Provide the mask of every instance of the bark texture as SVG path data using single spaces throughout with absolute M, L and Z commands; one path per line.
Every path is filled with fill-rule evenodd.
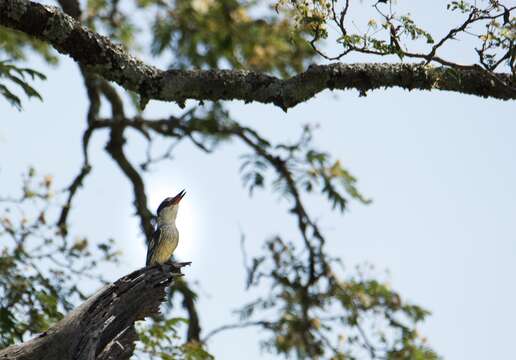
M 180 264 L 167 264 L 138 270 L 101 289 L 62 320 L 45 332 L 26 342 L 0 350 L 0 360 L 8 360 L 107 360 L 121 360 L 130 358 L 134 350 L 134 341 L 138 338 L 133 325 L 136 321 L 148 316 L 159 313 L 159 306 L 165 295 L 165 290 L 171 283 L 175 277 L 181 276 L 180 268 L 188 263 Z
M 304 72 L 291 78 L 283 80 L 263 73 L 239 70 L 160 70 L 144 63 L 128 54 L 121 46 L 114 44 L 107 38 L 89 30 L 57 8 L 25 0 L 0 0 L 0 24 L 34 36 L 53 45 L 60 52 L 69 55 L 88 70 L 95 72 L 127 89 L 139 93 L 144 104 L 151 99 L 184 103 L 186 99 L 205 100 L 241 100 L 248 102 L 272 103 L 285 110 L 309 99 L 325 89 L 358 89 L 363 95 L 367 91 L 381 88 L 398 87 L 410 90 L 414 89 L 425 90 L 436 89 L 507 100 L 516 98 L 516 81 L 508 74 L 492 74 L 480 68 L 463 68 L 437 67 L 419 64 L 389 64 L 385 63 L 312 65 Z

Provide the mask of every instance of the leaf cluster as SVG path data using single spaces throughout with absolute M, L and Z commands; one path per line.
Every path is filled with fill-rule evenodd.
M 166 319 L 162 317 L 138 323 L 137 331 L 139 336 L 138 351 L 137 358 L 146 358 L 166 360 L 177 360 L 181 359 L 188 360 L 210 360 L 215 358 L 207 352 L 200 343 L 193 341 L 182 343 L 181 337 L 178 332 L 180 325 L 189 322 L 184 318 L 170 318 Z
M 42 100 L 41 95 L 28 83 L 27 78 L 28 76 L 32 80 L 38 79 L 41 80 L 45 80 L 46 78 L 43 74 L 35 70 L 28 68 L 21 68 L 10 62 L 0 60 L 0 95 L 4 97 L 10 104 L 20 110 L 21 110 L 21 100 L 18 95 L 12 92 L 12 89 L 8 86 L 13 84 L 18 86 L 28 98 L 34 97 Z
M 421 337 L 417 331 L 417 326 L 428 316 L 429 312 L 418 306 L 403 301 L 398 293 L 392 290 L 388 285 L 368 276 L 364 270 L 358 270 L 356 274 L 343 279 L 339 276 L 335 266 L 340 262 L 331 258 L 326 265 L 326 273 L 314 282 L 309 281 L 309 268 L 303 260 L 304 254 L 291 243 L 285 242 L 278 236 L 266 242 L 265 252 L 261 257 L 253 259 L 253 266 L 249 267 L 249 286 L 254 287 L 263 286 L 271 290 L 268 294 L 244 306 L 239 312 L 242 323 L 255 322 L 269 332 L 270 337 L 262 342 L 263 348 L 281 355 L 294 355 L 299 358 L 360 359 L 366 357 L 374 359 L 438 359 L 436 353 L 428 347 L 425 339 Z
M 56 65 L 58 62 L 58 58 L 56 53 L 49 44 L 34 38 L 24 33 L 11 30 L 0 25 L 0 55 L 5 58 L 11 59 L 14 61 L 26 61 L 32 55 L 38 55 L 47 63 L 51 65 Z
M 96 271 L 98 265 L 105 263 L 116 263 L 120 254 L 114 249 L 113 239 L 92 246 L 84 236 L 71 239 L 62 236 L 54 221 L 59 196 L 54 189 L 52 176 L 38 176 L 32 167 L 24 177 L 21 195 L 15 198 L 0 197 L 0 319 L 0 348 L 19 342 L 25 341 L 31 335 L 43 332 L 74 308 L 79 301 L 83 301 L 87 296 L 80 284 L 82 280 L 88 280 L 93 287 L 106 282 L 103 276 Z
M 241 68 L 278 74 L 286 76 L 302 71 L 306 60 L 310 59 L 315 54 L 303 38 L 303 34 L 296 30 L 289 17 L 263 10 L 265 3 L 253 1 L 223 0 L 219 1 L 207 0 L 179 0 L 170 4 L 155 0 L 139 1 L 140 7 L 156 9 L 155 19 L 152 25 L 152 40 L 151 53 L 156 56 L 171 52 L 174 66 L 201 68 Z
M 19 87 L 28 98 L 37 98 L 42 100 L 41 96 L 29 83 L 27 77 L 32 81 L 37 80 L 45 80 L 46 78 L 42 73 L 33 69 L 18 65 L 19 63 L 27 60 L 29 55 L 35 54 L 40 56 L 45 62 L 51 65 L 56 65 L 58 61 L 55 51 L 46 43 L 36 39 L 26 34 L 19 32 L 0 26 L 0 96 L 4 97 L 10 104 L 19 110 L 22 108 L 20 97 L 13 92 L 12 85 Z
M 450 1 L 446 6 L 446 10 L 460 13 L 465 17 L 459 25 L 450 28 L 447 34 L 438 38 L 422 27 L 416 22 L 410 13 L 398 13 L 397 2 L 390 0 L 381 1 L 325 0 L 279 0 L 278 7 L 294 13 L 298 28 L 308 32 L 310 44 L 317 53 L 328 60 L 338 60 L 352 53 L 360 53 L 378 57 L 395 56 L 401 60 L 410 59 L 437 63 L 454 68 L 466 68 L 475 69 L 478 65 L 490 73 L 504 65 L 514 73 L 515 69 L 515 15 L 516 7 L 508 1 L 488 0 L 471 2 L 467 1 Z M 460 40 L 467 37 L 476 39 L 477 45 L 473 47 L 479 62 L 466 65 L 447 59 L 440 54 L 442 48 L 453 40 Z M 321 44 L 322 40 L 327 39 L 330 35 L 335 37 L 340 49 L 336 55 L 329 55 Z M 370 12 L 368 21 L 364 22 L 362 17 L 356 16 L 354 10 L 361 6 L 364 12 Z M 454 47 L 458 47 L 461 43 L 453 42 Z
M 342 165 L 340 160 L 333 159 L 329 153 L 318 150 L 313 143 L 313 139 L 315 127 L 308 125 L 304 126 L 299 140 L 290 144 L 281 144 L 273 145 L 255 132 L 249 128 L 244 128 L 234 125 L 250 139 L 254 138 L 253 145 L 254 153 L 242 155 L 243 162 L 240 168 L 244 184 L 252 194 L 254 188 L 263 188 L 266 184 L 265 179 L 268 168 L 276 169 L 276 173 L 271 183 L 273 189 L 282 196 L 289 197 L 293 183 L 308 194 L 317 191 L 326 196 L 333 208 L 344 212 L 347 202 L 346 195 L 363 203 L 367 204 L 371 201 L 365 198 L 356 187 L 356 179 Z

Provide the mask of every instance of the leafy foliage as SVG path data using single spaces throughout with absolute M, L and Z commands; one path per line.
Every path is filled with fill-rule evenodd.
M 243 133 L 244 141 L 250 141 L 253 137 L 255 154 L 243 155 L 243 162 L 240 169 L 243 174 L 242 178 L 251 193 L 256 187 L 265 187 L 265 172 L 270 167 L 276 167 L 277 175 L 272 184 L 274 190 L 285 196 L 289 194 L 292 181 L 309 194 L 317 189 L 328 198 L 333 208 L 342 211 L 346 208 L 346 194 L 355 199 L 366 204 L 371 203 L 358 190 L 355 185 L 356 180 L 341 164 L 340 160 L 333 160 L 329 153 L 319 151 L 312 145 L 314 127 L 308 125 L 304 126 L 300 139 L 292 144 L 279 144 L 275 146 L 260 136 L 253 130 L 249 128 L 242 128 L 235 123 L 232 127 L 238 129 L 237 133 Z M 289 173 L 291 179 L 285 176 L 285 171 Z
M 54 65 L 58 64 L 58 59 L 54 50 L 46 43 L 20 32 L 14 31 L 10 29 L 0 26 L 0 54 L 2 57 L 11 59 L 16 61 L 27 60 L 29 55 L 39 55 L 43 60 L 49 64 Z
M 214 359 L 212 355 L 205 351 L 200 343 L 193 341 L 185 343 L 181 345 L 181 337 L 178 333 L 178 328 L 181 323 L 187 323 L 189 320 L 182 318 L 172 318 L 166 319 L 162 318 L 150 320 L 145 323 L 141 322 L 137 330 L 140 338 L 139 349 L 139 354 L 138 358 L 144 358 L 148 357 L 153 359 L 170 360 L 182 359 L 187 360 L 207 360 Z
M 309 270 L 304 260 L 304 251 L 297 251 L 293 244 L 285 242 L 277 236 L 265 243 L 266 253 L 253 261 L 254 266 L 248 268 L 249 274 L 248 286 L 255 287 L 262 285 L 272 290 L 265 297 L 261 297 L 245 306 L 239 312 L 242 321 L 260 324 L 270 333 L 270 337 L 262 342 L 262 346 L 266 349 L 286 356 L 294 354 L 299 358 L 359 359 L 367 357 L 382 359 L 437 359 L 438 357 L 426 344 L 426 340 L 417 333 L 417 325 L 424 320 L 429 313 L 421 307 L 403 302 L 400 296 L 387 285 L 367 275 L 365 271 L 359 269 L 357 275 L 344 279 L 340 279 L 334 266 L 339 264 L 338 260 L 333 260 L 325 265 L 325 273 L 317 277 L 315 281 L 310 281 Z
M 134 23 L 132 17 L 121 10 L 119 1 L 93 0 L 87 0 L 86 19 L 83 21 L 92 29 L 99 32 L 104 32 L 113 40 L 119 42 L 129 49 L 135 47 L 135 35 L 139 29 Z
M 56 54 L 49 45 L 23 33 L 11 30 L 0 25 L 0 95 L 6 99 L 10 104 L 19 110 L 22 109 L 21 100 L 12 89 L 12 85 L 19 87 L 28 98 L 34 97 L 42 100 L 41 95 L 27 82 L 27 76 L 32 80 L 38 79 L 42 81 L 46 79 L 45 75 L 33 69 L 19 66 L 19 62 L 28 60 L 29 54 L 37 54 L 47 63 L 51 65 L 55 65 L 59 62 Z
M 147 7 L 154 5 L 160 9 L 152 26 L 153 40 L 151 51 L 155 55 L 161 55 L 167 50 L 172 50 L 175 65 L 186 66 L 216 68 L 222 67 L 243 68 L 268 72 L 277 72 L 283 76 L 301 71 L 305 61 L 313 56 L 313 52 L 303 38 L 302 33 L 295 31 L 288 17 L 271 14 L 263 16 L 252 16 L 263 11 L 258 10 L 265 5 L 255 1 L 224 0 L 220 1 L 206 0 L 178 0 L 170 7 L 159 1 L 140 1 L 140 6 Z
M 466 16 L 462 23 L 452 29 L 444 36 L 438 40 L 428 31 L 419 26 L 409 13 L 401 14 L 396 10 L 397 2 L 392 0 L 378 1 L 374 0 L 357 2 L 350 0 L 331 1 L 327 0 L 299 1 L 295 0 L 280 0 L 276 7 L 295 13 L 294 18 L 299 28 L 309 32 L 312 48 L 320 55 L 329 60 L 340 59 L 351 53 L 361 53 L 380 57 L 393 55 L 402 60 L 406 58 L 419 59 L 428 63 L 433 62 L 452 67 L 465 68 L 463 65 L 437 55 L 438 51 L 449 42 L 467 36 L 476 38 L 478 45 L 474 48 L 478 57 L 478 64 L 488 71 L 493 71 L 504 64 L 515 74 L 515 61 L 514 50 L 516 21 L 514 16 L 515 6 L 509 2 L 494 0 L 474 1 L 451 1 L 446 5 L 447 10 L 459 12 Z M 334 35 L 342 50 L 336 55 L 328 55 L 319 44 L 321 40 L 327 39 L 330 35 Z M 374 11 L 366 24 L 358 24 L 353 16 L 355 8 L 360 6 L 371 7 Z M 426 47 L 421 45 L 420 40 L 424 40 Z M 474 69 L 476 65 L 472 64 L 469 68 Z M 413 49 L 425 49 L 420 52 Z
M 4 97 L 10 104 L 20 110 L 21 110 L 21 99 L 15 94 L 11 90 L 6 84 L 10 83 L 18 86 L 25 94 L 28 98 L 35 97 L 42 100 L 41 95 L 26 81 L 26 76 L 30 76 L 31 80 L 39 79 L 43 80 L 47 78 L 41 73 L 35 70 L 28 68 L 21 68 L 7 61 L 0 61 L 0 95 Z M 9 82 L 5 82 L 6 79 Z
M 22 193 L 18 198 L 0 198 L 1 209 L 0 216 L 0 242 L 1 246 L 0 269 L 0 347 L 4 347 L 27 339 L 30 335 L 42 332 L 74 308 L 78 301 L 83 301 L 87 296 L 80 287 L 81 280 L 88 280 L 94 287 L 106 282 L 97 270 L 97 266 L 106 263 L 117 263 L 120 254 L 113 247 L 113 240 L 99 243 L 94 248 L 85 237 L 78 237 L 72 239 L 62 237 L 53 220 L 59 204 L 53 185 L 53 179 L 50 175 L 38 177 L 32 167 L 24 177 Z

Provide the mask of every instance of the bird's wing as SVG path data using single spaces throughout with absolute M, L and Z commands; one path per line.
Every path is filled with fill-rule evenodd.
M 158 226 L 157 228 L 154 232 L 152 238 L 149 243 L 148 246 L 146 261 L 146 265 L 147 267 L 150 263 L 152 256 L 155 252 L 157 246 L 159 242 L 161 234 L 161 230 Z

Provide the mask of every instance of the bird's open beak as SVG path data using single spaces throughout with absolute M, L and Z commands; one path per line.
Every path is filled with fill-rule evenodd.
M 173 200 L 173 204 L 178 204 L 185 195 L 186 193 L 186 191 L 184 189 L 176 195 Z

